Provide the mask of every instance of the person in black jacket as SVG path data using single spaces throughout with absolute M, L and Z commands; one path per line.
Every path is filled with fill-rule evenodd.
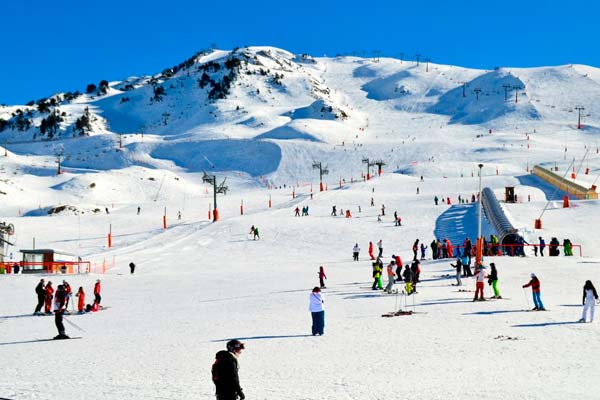
M 63 315 L 66 308 L 66 292 L 63 285 L 58 285 L 57 291 L 56 291 L 54 299 L 55 324 L 58 330 L 58 335 L 53 338 L 56 339 L 70 339 L 65 333 L 65 328 L 63 322 Z
M 217 400 L 244 400 L 245 396 L 239 382 L 238 367 L 238 358 L 245 347 L 243 343 L 238 340 L 231 340 L 226 344 L 227 351 L 223 350 L 218 352 L 215 357 L 215 361 L 212 367 L 212 378 L 216 388 L 216 396 Z
M 46 296 L 45 283 L 44 279 L 41 279 L 39 284 L 36 286 L 35 291 L 37 295 L 38 299 L 38 303 L 35 309 L 34 314 L 35 315 L 42 315 L 41 309 L 44 305 L 45 300 Z

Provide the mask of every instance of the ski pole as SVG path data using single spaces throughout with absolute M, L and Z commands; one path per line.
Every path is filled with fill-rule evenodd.
M 72 326 L 80 331 L 85 332 L 86 332 L 85 330 L 65 317 L 63 315 L 63 319 Z
M 530 306 L 530 304 L 528 300 L 527 294 L 525 290 L 525 288 L 523 288 L 523 292 L 526 299 L 528 309 L 532 308 Z

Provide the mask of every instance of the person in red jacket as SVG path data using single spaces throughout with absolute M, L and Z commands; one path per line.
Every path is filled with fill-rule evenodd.
M 540 281 L 534 273 L 531 273 L 531 280 L 526 284 L 521 287 L 525 288 L 531 286 L 532 290 L 533 301 L 535 306 L 532 310 L 539 311 L 545 311 L 545 309 L 541 299 L 540 286 Z
M 101 280 L 99 279 L 98 278 L 94 286 L 94 294 L 95 298 L 94 302 L 95 308 L 98 308 L 100 306 L 101 298 L 100 291 L 101 293 Z
M 51 314 L 53 294 L 54 294 L 54 288 L 52 287 L 52 283 L 50 280 L 45 287 L 46 292 L 45 303 L 45 313 L 47 314 Z
M 374 246 L 372 242 L 369 242 L 369 245 L 368 252 L 371 259 L 371 260 L 375 260 L 374 253 L 373 255 L 374 247 Z
M 65 310 L 68 314 L 68 310 L 67 310 L 72 294 L 72 290 L 69 284 L 66 280 L 63 280 L 63 286 L 65 293 L 65 297 L 66 301 L 65 306 Z
M 324 281 L 325 280 L 327 279 L 326 275 L 324 271 L 324 267 L 320 265 L 319 270 L 319 274 L 318 272 L 320 284 L 320 288 L 326 288 Z
M 85 312 L 85 293 L 83 289 L 84 288 L 80 286 L 77 293 L 76 292 L 76 297 L 78 297 L 78 311 L 80 314 Z

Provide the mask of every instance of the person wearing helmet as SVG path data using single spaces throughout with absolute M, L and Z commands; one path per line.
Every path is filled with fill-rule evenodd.
M 97 279 L 96 283 L 95 283 L 93 292 L 95 297 L 94 304 L 95 302 L 95 306 L 99 308 L 101 300 L 101 280 L 99 279 Z
M 58 331 L 58 335 L 53 338 L 56 339 L 70 339 L 65 333 L 65 328 L 63 322 L 63 315 L 66 308 L 66 293 L 65 289 L 63 285 L 58 285 L 54 300 L 55 324 Z
M 211 369 L 213 382 L 216 388 L 216 396 L 217 400 L 244 400 L 245 396 L 240 385 L 238 371 L 239 367 L 238 363 L 238 359 L 245 347 L 243 343 L 238 340 L 230 340 L 226 345 L 227 350 L 222 350 L 216 353 L 215 360 Z
M 525 288 L 531 286 L 532 290 L 533 301 L 535 306 L 532 310 L 539 311 L 545 311 L 545 309 L 541 299 L 540 286 L 540 281 L 534 273 L 531 273 L 531 280 L 526 284 L 521 287 Z

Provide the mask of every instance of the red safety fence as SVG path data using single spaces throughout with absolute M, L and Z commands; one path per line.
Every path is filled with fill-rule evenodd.
M 56 273 L 69 274 L 79 274 L 91 272 L 91 264 L 89 261 L 61 262 L 26 262 L 23 261 L 19 262 L 0 263 L 0 273 L 49 273 L 58 274 Z

